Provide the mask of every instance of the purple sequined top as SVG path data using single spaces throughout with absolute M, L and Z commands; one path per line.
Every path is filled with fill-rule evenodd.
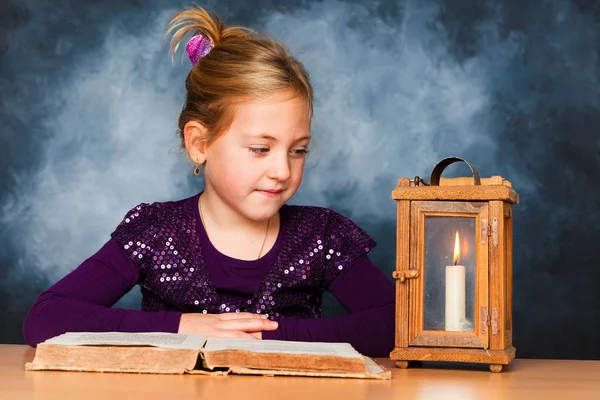
M 199 216 L 197 195 L 181 201 L 138 205 L 129 212 L 101 250 L 40 296 L 25 319 L 24 337 L 31 346 L 65 331 L 116 331 L 135 332 L 154 331 L 177 332 L 181 313 L 216 313 L 245 311 L 264 314 L 280 323 L 277 331 L 263 331 L 263 339 L 348 342 L 364 354 L 374 356 L 387 356 L 394 346 L 394 286 L 366 255 L 375 243 L 368 234 L 346 217 L 326 208 L 284 205 L 280 210 L 280 232 L 272 249 L 258 260 L 248 261 L 235 259 L 222 254 L 210 243 Z M 322 294 L 328 289 L 348 311 L 347 315 L 334 318 L 321 318 Z M 109 308 L 137 284 L 141 287 L 142 297 L 141 311 Z

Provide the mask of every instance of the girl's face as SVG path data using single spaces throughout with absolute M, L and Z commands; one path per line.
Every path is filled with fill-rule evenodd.
M 206 190 L 216 197 L 233 212 L 255 221 L 263 221 L 273 216 L 285 202 L 293 196 L 301 183 L 307 148 L 310 141 L 310 124 L 305 103 L 300 97 L 291 95 L 289 91 L 283 91 L 260 99 L 253 99 L 236 106 L 232 123 L 228 130 L 217 138 L 205 151 L 206 158 L 205 171 Z

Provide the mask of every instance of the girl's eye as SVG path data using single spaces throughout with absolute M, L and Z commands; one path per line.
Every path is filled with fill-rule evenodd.
M 264 154 L 268 152 L 270 150 L 267 148 L 249 148 L 249 152 L 250 151 L 256 154 Z
M 304 156 L 310 152 L 306 149 L 296 149 L 298 150 L 293 150 L 291 151 L 293 155 L 300 156 Z

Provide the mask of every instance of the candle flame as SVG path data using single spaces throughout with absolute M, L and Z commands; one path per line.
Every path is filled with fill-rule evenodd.
M 455 238 L 454 255 L 453 259 L 454 263 L 456 266 L 460 259 L 460 251 L 459 238 L 459 234 L 457 230 Z

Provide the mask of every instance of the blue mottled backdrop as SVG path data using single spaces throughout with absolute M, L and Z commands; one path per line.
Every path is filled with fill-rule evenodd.
M 463 156 L 478 167 L 483 176 L 500 175 L 510 179 L 522 198 L 514 213 L 514 341 L 519 357 L 599 358 L 600 270 L 598 168 L 600 164 L 600 0 L 488 1 L 383 0 L 377 1 L 228 0 L 202 3 L 220 14 L 229 23 L 244 24 L 279 36 L 306 65 L 312 76 L 316 94 L 314 134 L 318 144 L 294 203 L 329 206 L 351 217 L 375 237 L 379 244 L 372 254 L 375 262 L 389 275 L 394 267 L 395 205 L 389 196 L 399 176 L 427 176 L 437 161 L 449 155 Z M 183 198 L 203 188 L 178 148 L 175 123 L 184 97 L 183 83 L 190 66 L 187 62 L 171 64 L 163 34 L 168 18 L 191 1 L 8 0 L 0 4 L 0 280 L 0 343 L 22 343 L 21 325 L 26 312 L 40 292 L 98 250 L 127 210 L 138 203 Z M 118 305 L 138 308 L 139 295 L 137 288 Z M 333 298 L 326 298 L 326 313 L 333 316 L 343 312 Z M 466 175 L 469 170 L 453 165 L 446 176 Z

